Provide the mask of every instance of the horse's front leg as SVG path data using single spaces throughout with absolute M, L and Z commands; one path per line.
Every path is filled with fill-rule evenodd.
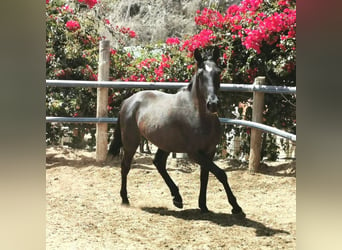
M 208 181 L 209 171 L 206 167 L 202 166 L 201 165 L 200 178 L 200 186 L 199 203 L 199 207 L 201 211 L 201 212 L 205 213 L 209 212 L 209 211 L 206 205 L 206 197 L 207 187 Z
M 164 151 L 160 149 L 158 149 L 153 162 L 155 166 L 156 166 L 158 171 L 161 175 L 169 188 L 172 196 L 174 197 L 173 199 L 173 203 L 176 207 L 181 208 L 183 208 L 183 204 L 181 194 L 180 196 L 179 190 L 178 188 L 169 175 L 166 170 L 166 161 L 169 154 L 169 153 Z
M 233 208 L 232 211 L 233 214 L 239 214 L 243 216 L 245 216 L 245 215 L 241 208 L 238 204 L 236 198 L 231 190 L 230 186 L 229 185 L 227 176 L 224 170 L 223 170 L 216 165 L 206 154 L 199 152 L 200 153 L 193 154 L 192 157 L 197 163 L 201 165 L 201 167 L 205 168 L 209 171 L 214 174 L 217 179 L 222 183 L 225 189 L 227 196 L 229 202 Z

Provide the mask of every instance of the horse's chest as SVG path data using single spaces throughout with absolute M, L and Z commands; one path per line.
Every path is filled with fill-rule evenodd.
M 197 127 L 193 127 L 193 128 L 192 132 L 194 136 L 198 138 L 198 140 L 202 140 L 205 142 L 209 141 L 208 140 L 212 141 L 216 141 L 219 139 L 220 129 L 218 126 L 214 126 L 213 124 L 207 124 Z
M 188 119 L 188 133 L 195 137 L 199 140 L 206 142 L 209 140 L 210 141 L 218 141 L 220 136 L 220 126 L 218 121 L 214 118 L 213 117 L 203 118 L 196 116 L 190 116 Z

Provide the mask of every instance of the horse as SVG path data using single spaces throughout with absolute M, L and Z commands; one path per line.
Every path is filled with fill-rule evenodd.
M 166 170 L 166 162 L 170 152 L 187 153 L 188 157 L 200 166 L 200 190 L 198 204 L 200 211 L 204 213 L 209 212 L 206 203 L 206 196 L 209 171 L 223 184 L 229 202 L 232 207 L 232 214 L 239 214 L 246 217 L 238 203 L 229 185 L 226 173 L 213 162 L 214 155 L 221 136 L 221 126 L 217 114 L 219 101 L 217 96 L 220 86 L 220 78 L 221 70 L 217 63 L 219 56 L 219 50 L 217 46 L 212 49 L 201 51 L 197 48 L 194 52 L 194 57 L 196 61 L 196 71 L 188 85 L 182 88 L 176 93 L 172 94 L 154 90 L 146 90 L 138 92 L 123 101 L 118 117 L 117 127 L 114 132 L 114 138 L 109 147 L 108 156 L 117 156 L 123 147 L 123 155 L 121 163 L 121 192 L 122 204 L 130 205 L 127 195 L 127 176 L 130 170 L 132 159 L 139 145 L 142 136 L 158 147 L 153 163 L 169 188 L 173 199 L 173 204 L 179 208 L 183 208 L 183 201 L 178 188 Z

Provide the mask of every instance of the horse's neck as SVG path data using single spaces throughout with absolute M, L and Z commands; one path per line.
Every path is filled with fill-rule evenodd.
M 203 97 L 200 93 L 199 91 L 198 80 L 195 75 L 192 79 L 191 94 L 192 103 L 194 104 L 195 110 L 198 110 L 200 114 L 205 114 L 206 112 L 206 103 Z

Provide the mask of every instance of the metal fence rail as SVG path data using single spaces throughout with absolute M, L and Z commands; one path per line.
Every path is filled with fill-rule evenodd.
M 254 122 L 243 120 L 234 119 L 226 118 L 219 118 L 221 124 L 228 124 L 245 126 L 259 129 L 268 132 L 270 132 L 277 135 L 295 142 L 296 140 L 296 135 L 287 132 L 270 126 Z M 112 118 L 104 117 L 100 118 L 86 117 L 46 117 L 46 122 L 75 123 L 107 123 L 116 124 L 118 119 L 116 118 Z
M 46 85 L 49 87 L 72 87 L 95 88 L 105 88 L 126 89 L 131 88 L 154 89 L 179 89 L 186 86 L 189 83 L 183 82 L 141 82 L 109 81 L 86 81 L 64 80 L 46 80 Z M 220 91 L 243 92 L 257 92 L 275 94 L 296 94 L 296 87 L 280 86 L 257 85 L 255 84 L 251 85 L 247 84 L 221 83 Z M 272 133 L 295 142 L 296 142 L 296 135 L 287 132 L 279 129 L 256 122 L 235 119 L 223 118 L 219 118 L 221 124 L 227 124 L 245 126 L 258 129 L 263 131 Z M 46 117 L 46 122 L 75 123 L 106 123 L 117 124 L 117 118 L 101 117 L 96 118 L 92 117 Z
M 187 85 L 189 83 L 183 82 L 143 82 L 109 81 L 86 81 L 64 80 L 46 80 L 46 85 L 50 87 L 75 87 L 98 88 L 108 88 L 123 89 L 132 88 L 155 89 L 178 89 Z M 233 84 L 222 83 L 219 91 L 246 92 L 258 92 L 276 94 L 296 94 L 296 87 L 278 86 L 239 84 Z M 270 132 L 277 135 L 291 140 L 296 142 L 296 135 L 284 131 L 276 128 L 259 123 L 243 120 L 224 118 L 219 118 L 222 124 L 233 124 L 255 128 L 268 132 Z M 84 123 L 106 123 L 117 124 L 117 118 L 99 117 L 101 118 L 85 117 L 46 117 L 46 122 Z
M 64 80 L 46 80 L 46 85 L 49 87 L 74 87 L 97 88 L 108 88 L 123 89 L 132 88 L 155 89 L 178 89 L 187 85 L 189 83 L 183 82 L 143 82 L 109 81 L 86 81 Z M 276 94 L 296 94 L 296 87 L 280 86 L 237 84 L 231 83 L 233 84 L 222 83 L 219 91 L 246 92 L 258 92 Z M 233 124 L 255 128 L 281 136 L 292 141 L 296 141 L 296 135 L 284 131 L 276 128 L 259 123 L 243 120 L 224 118 L 219 118 L 222 124 Z M 46 117 L 46 122 L 85 123 L 108 123 L 117 124 L 117 118 L 99 117 L 101 118 L 85 117 Z
M 46 85 L 49 87 L 72 87 L 95 88 L 108 88 L 123 89 L 132 88 L 155 89 L 178 89 L 182 87 L 187 86 L 188 83 L 184 82 L 140 82 L 128 81 L 130 82 L 122 81 L 86 81 L 64 80 L 46 80 Z M 258 85 L 247 84 L 221 83 L 220 86 L 220 91 L 245 92 L 259 92 L 277 94 L 296 94 L 296 87 L 280 86 Z

